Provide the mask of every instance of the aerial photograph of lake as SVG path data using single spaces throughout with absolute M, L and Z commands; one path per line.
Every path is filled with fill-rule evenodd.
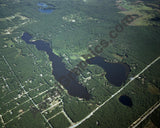
M 146 0 L 5 0 L 0 0 L 0 128 L 160 128 L 160 49 L 160 0 L 154 0 L 150 1 Z

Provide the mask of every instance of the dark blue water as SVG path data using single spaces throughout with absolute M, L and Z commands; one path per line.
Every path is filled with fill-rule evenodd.
M 50 4 L 48 5 L 45 3 L 39 3 L 36 5 L 40 8 L 39 9 L 38 8 L 39 12 L 48 14 L 52 13 L 55 9 L 55 6 Z
M 155 17 L 150 19 L 152 20 L 150 21 L 155 21 L 159 22 L 160 21 L 160 17 Z
M 124 83 L 128 76 L 130 69 L 128 65 L 127 64 L 117 63 L 111 63 L 105 62 L 104 58 L 97 56 L 99 57 L 95 57 L 87 60 L 88 63 L 90 64 L 94 64 L 99 66 L 103 68 L 106 73 L 106 75 L 105 76 L 110 83 L 116 86 L 121 86 L 122 84 L 123 83 Z
M 125 95 L 123 95 L 119 97 L 119 101 L 124 105 L 129 106 L 127 107 L 132 107 L 133 103 L 132 105 L 132 101 L 131 98 Z
M 44 51 L 48 54 L 49 58 L 49 59 L 52 63 L 52 73 L 57 81 L 66 89 L 67 89 L 68 93 L 72 96 L 73 96 L 86 99 L 87 100 L 91 99 L 90 98 L 90 95 L 87 90 L 83 85 L 78 82 L 76 74 L 70 71 L 65 68 L 65 64 L 63 63 L 61 58 L 52 52 L 52 50 L 49 44 L 49 43 L 46 42 L 41 40 L 31 41 L 29 40 L 33 37 L 27 33 L 24 33 L 22 37 L 23 40 L 28 44 L 30 44 L 35 45 L 38 50 Z

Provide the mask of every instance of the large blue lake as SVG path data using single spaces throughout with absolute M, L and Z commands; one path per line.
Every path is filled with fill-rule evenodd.
M 99 66 L 103 68 L 106 73 L 105 77 L 106 77 L 109 82 L 113 85 L 117 86 L 121 86 L 124 82 L 125 83 L 126 80 L 130 71 L 130 69 L 129 65 L 128 65 L 124 63 L 110 63 L 105 61 L 105 59 L 99 56 L 92 58 L 87 60 L 88 63 L 90 64 L 94 64 Z
M 57 81 L 66 89 L 67 89 L 69 94 L 72 96 L 83 98 L 87 100 L 89 100 L 91 97 L 87 90 L 83 85 L 79 83 L 77 75 L 73 72 L 72 72 L 65 68 L 65 64 L 63 63 L 61 58 L 55 54 L 53 52 L 48 42 L 43 41 L 41 40 L 31 41 L 29 40 L 33 37 L 30 34 L 26 33 L 24 33 L 22 37 L 23 40 L 28 44 L 30 44 L 35 45 L 38 50 L 44 51 L 48 54 L 49 58 L 49 59 L 52 63 L 52 73 Z M 106 77 L 110 83 L 116 86 L 121 86 L 123 82 L 124 83 L 128 76 L 128 74 L 130 70 L 129 66 L 127 64 L 117 63 L 111 63 L 105 62 L 104 58 L 98 56 L 87 60 L 88 63 L 91 64 L 95 64 L 103 68 L 106 73 Z
M 72 96 L 73 96 L 86 99 L 87 100 L 89 100 L 90 99 L 90 95 L 85 87 L 81 84 L 78 81 L 76 74 L 70 71 L 65 68 L 65 64 L 63 63 L 61 58 L 52 52 L 52 50 L 48 42 L 43 41 L 41 40 L 31 41 L 29 40 L 33 37 L 29 34 L 27 33 L 24 33 L 22 37 L 22 38 L 27 44 L 31 44 L 36 46 L 37 49 L 43 51 L 47 53 L 49 57 L 49 59 L 52 63 L 52 73 L 57 81 L 66 89 L 67 89 L 68 93 Z M 68 77 L 68 75 L 69 73 L 71 77 L 72 75 L 72 78 L 66 79 L 61 79 L 65 77 L 64 76 Z

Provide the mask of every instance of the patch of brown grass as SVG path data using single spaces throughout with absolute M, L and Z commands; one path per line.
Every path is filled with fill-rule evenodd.
M 150 83 L 148 83 L 148 90 L 151 94 L 156 95 L 160 95 L 160 89 L 159 89 L 154 85 Z

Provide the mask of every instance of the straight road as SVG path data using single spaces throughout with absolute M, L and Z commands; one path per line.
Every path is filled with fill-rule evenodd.
M 143 121 L 152 113 L 160 106 L 160 99 L 157 103 L 156 101 L 156 104 L 155 104 L 150 108 L 140 117 L 133 123 L 131 124 L 129 128 L 135 128 Z
M 2 56 L 5 62 L 8 66 L 10 70 L 15 77 L 16 79 L 19 83 L 19 85 L 24 92 L 28 98 L 38 110 L 39 110 L 38 106 L 36 104 L 33 100 L 28 94 L 26 90 L 25 91 L 24 87 L 20 81 L 15 74 L 12 68 L 9 64 L 6 58 L 4 57 L 6 56 Z M 41 115 L 50 127 L 50 128 L 54 128 L 52 126 L 48 121 L 45 116 L 41 113 L 40 112 Z
M 70 128 L 74 128 L 78 126 L 86 120 L 88 119 L 98 110 L 108 102 L 118 94 L 125 88 L 133 81 L 141 74 L 145 71 L 152 65 L 160 59 L 160 56 L 158 57 L 149 64 L 140 72 L 136 75 L 127 83 L 119 90 L 117 92 L 110 96 L 110 98 L 109 98 L 99 106 L 95 109 L 87 116 L 80 121 L 76 123 L 69 127 Z

